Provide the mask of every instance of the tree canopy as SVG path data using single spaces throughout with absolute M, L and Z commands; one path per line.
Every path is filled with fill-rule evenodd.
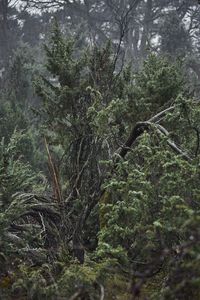
M 97 1 L 93 0 L 81 1 L 33 1 L 13 1 L 1 0 L 0 5 L 0 56 L 0 299 L 102 299 L 157 299 L 163 300 L 174 299 L 197 300 L 200 296 L 200 263 L 199 259 L 200 243 L 200 145 L 199 30 L 199 20 L 200 7 L 197 1 L 139 1 Z

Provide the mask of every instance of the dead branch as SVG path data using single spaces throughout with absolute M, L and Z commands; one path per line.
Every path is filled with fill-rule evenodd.
M 52 174 L 52 178 L 54 187 L 55 196 L 58 202 L 60 203 L 64 202 L 62 200 L 62 195 L 59 181 L 58 177 L 58 173 L 56 169 L 56 167 L 51 156 L 48 144 L 46 137 L 44 138 L 45 144 L 45 145 L 48 157 L 49 167 Z
M 167 112 L 172 111 L 175 109 L 175 106 L 172 106 L 160 112 L 149 119 L 148 122 L 157 122 L 157 120 L 158 120 L 164 116 L 165 116 Z
M 159 119 L 164 117 L 169 111 L 173 111 L 175 107 L 176 106 L 172 106 L 160 112 L 145 122 L 138 122 L 135 126 L 131 132 L 130 136 L 118 152 L 119 156 L 123 158 L 124 158 L 128 151 L 130 151 L 131 147 L 138 137 L 142 135 L 145 131 L 149 131 L 150 128 L 155 128 L 161 137 L 165 136 L 167 137 L 169 136 L 169 132 L 161 125 L 156 123 Z M 173 150 L 175 152 L 180 155 L 185 159 L 188 161 L 192 160 L 188 154 L 177 146 L 175 142 L 174 143 L 171 139 L 167 139 L 167 143 Z

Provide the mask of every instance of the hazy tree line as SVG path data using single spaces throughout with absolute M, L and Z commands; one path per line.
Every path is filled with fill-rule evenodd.
M 200 216 L 199 192 L 200 112 L 199 100 L 200 94 L 200 6 L 197 0 L 109 0 L 105 1 L 89 0 L 0 0 L 0 299 L 192 299 L 199 299 L 200 295 Z
M 135 1 L 39 1 L 17 1 L 1 0 L 1 56 L 4 63 L 9 56 L 11 51 L 16 48 L 20 40 L 33 46 L 38 45 L 48 34 L 51 22 L 53 17 L 57 18 L 65 31 L 71 34 L 76 34 L 81 36 L 83 43 L 95 45 L 101 45 L 110 39 L 116 49 L 121 41 L 121 55 L 127 59 L 133 61 L 136 66 L 139 67 L 150 51 L 167 53 L 173 55 L 173 54 L 189 57 L 198 61 L 199 7 L 196 0 L 186 1 Z

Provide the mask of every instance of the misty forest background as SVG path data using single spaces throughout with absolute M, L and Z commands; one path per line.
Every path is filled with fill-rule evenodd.
M 198 0 L 0 0 L 0 299 L 80 299 L 85 300 L 168 299 L 192 300 L 200 299 L 200 88 L 200 8 Z

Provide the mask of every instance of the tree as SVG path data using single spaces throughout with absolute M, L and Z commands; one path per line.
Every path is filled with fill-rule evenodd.
M 175 89 L 177 93 L 173 105 L 155 115 L 146 122 L 138 122 L 133 128 L 129 137 L 118 153 L 118 159 L 114 162 L 113 171 L 104 184 L 104 192 L 100 201 L 100 222 L 101 226 L 97 254 L 101 257 L 115 257 L 123 267 L 123 271 L 132 272 L 132 286 L 131 290 L 136 297 L 141 291 L 144 283 L 148 285 L 148 279 L 158 274 L 166 276 L 166 284 L 161 291 L 151 296 L 155 299 L 185 299 L 189 298 L 198 299 L 199 295 L 199 287 L 197 283 L 200 275 L 198 271 L 198 253 L 200 245 L 199 231 L 195 225 L 198 221 L 199 207 L 199 202 L 196 189 L 198 185 L 199 176 L 197 171 L 199 158 L 194 146 L 196 144 L 198 150 L 198 136 L 196 141 L 195 134 L 191 135 L 190 117 L 192 116 L 198 133 L 198 124 L 195 120 L 199 114 L 199 104 L 192 100 L 180 96 L 181 86 L 177 85 Z M 156 70 L 154 64 L 157 57 L 151 58 L 145 63 L 144 68 L 138 76 L 139 79 L 145 77 L 148 89 L 152 86 L 161 100 L 164 94 L 168 99 L 167 85 L 162 84 L 162 77 L 158 76 L 155 82 L 151 79 L 161 68 Z M 148 102 L 151 98 L 144 98 L 145 87 L 137 89 L 148 108 Z M 170 78 L 179 70 L 167 67 L 165 75 Z M 155 72 L 152 77 L 147 77 L 146 70 Z M 172 267 L 172 272 L 163 272 L 168 266 Z M 180 147 L 171 140 L 170 136 L 174 136 Z M 136 88 L 140 88 L 140 81 L 136 81 Z M 157 63 L 162 64 L 167 62 L 158 59 Z M 182 133 L 183 129 L 186 137 L 190 136 L 184 140 Z M 161 85 L 166 88 L 163 95 Z M 163 127 L 169 126 L 171 133 Z M 152 92 L 152 104 L 155 97 Z M 140 111 L 140 115 L 145 115 L 144 111 Z M 112 166 L 109 160 L 107 165 Z M 187 150 L 181 150 L 180 146 Z
M 56 24 L 51 40 L 50 46 L 46 46 L 47 60 L 47 66 L 48 70 L 58 81 L 57 86 L 53 85 L 44 78 L 36 84 L 38 94 L 43 100 L 43 107 L 42 114 L 45 119 L 46 128 L 45 133 L 48 142 L 52 147 L 60 145 L 62 158 L 62 167 L 57 166 L 60 175 L 63 183 L 66 188 L 62 191 L 62 202 L 66 210 L 73 211 L 71 223 L 75 224 L 75 230 L 70 229 L 67 239 L 73 239 L 75 248 L 81 247 L 80 245 L 83 233 L 83 227 L 90 213 L 100 194 L 100 190 L 103 168 L 102 171 L 99 163 L 100 159 L 108 156 L 113 146 L 108 144 L 107 150 L 102 144 L 102 137 L 99 125 L 95 125 L 94 118 L 99 119 L 108 118 L 100 114 L 103 106 L 110 106 L 110 110 L 120 102 L 116 99 L 122 96 L 125 87 L 129 80 L 129 76 L 127 71 L 127 78 L 125 81 L 125 74 L 114 74 L 115 68 L 115 56 L 112 57 L 110 44 L 100 50 L 95 47 L 93 51 L 88 55 L 75 52 L 75 42 L 72 40 L 66 41 L 62 36 Z M 87 237 L 89 247 L 95 245 L 90 245 L 90 237 Z M 123 129 L 123 125 L 118 124 L 115 129 L 121 126 Z M 98 223 L 94 226 L 98 229 Z
M 103 299 L 127 298 L 174 299 L 199 299 L 199 256 L 200 244 L 199 221 L 199 185 L 200 107 L 191 84 L 198 57 L 197 37 L 198 9 L 195 1 L 61 1 L 29 1 L 30 5 L 49 8 L 48 12 L 41 11 L 30 15 L 27 7 L 24 11 L 16 10 L 20 43 L 14 43 L 1 84 L 0 100 L 0 135 L 4 136 L 0 142 L 0 298 L 56 299 L 60 298 Z M 60 28 L 55 21 L 52 34 L 47 38 L 47 29 L 53 15 L 59 18 Z M 33 37 L 26 35 L 30 25 L 35 33 Z M 43 39 L 45 56 L 38 46 Z M 170 25 L 172 21 L 178 26 L 171 32 Z M 173 51 L 179 59 L 172 57 Z
M 161 33 L 160 28 L 163 18 L 168 19 L 168 15 L 176 15 L 176 21 L 180 24 L 187 23 L 189 27 L 187 31 L 179 36 L 187 35 L 187 44 L 189 40 L 189 47 L 182 45 L 187 51 L 191 47 L 195 50 L 194 38 L 194 34 L 198 29 L 198 23 L 199 7 L 196 0 L 190 1 L 155 1 L 149 0 L 145 2 L 140 0 L 130 1 L 129 0 L 123 1 L 83 1 L 78 3 L 77 1 L 34 1 L 24 1 L 31 7 L 35 7 L 38 9 L 55 9 L 55 16 L 70 28 L 71 32 L 77 31 L 77 26 L 80 22 L 84 26 L 85 36 L 88 43 L 88 36 L 91 43 L 96 43 L 100 45 L 110 39 L 116 48 L 120 46 L 121 58 L 125 57 L 128 62 L 130 59 L 136 68 L 140 67 L 143 61 L 147 56 L 149 51 L 159 51 L 158 35 Z M 168 30 L 168 35 L 170 40 L 170 31 Z M 173 38 L 174 31 L 171 36 Z M 163 28 L 165 29 L 165 24 Z
M 191 44 L 189 40 L 189 36 L 188 36 L 183 24 L 180 23 L 180 19 L 176 13 L 173 12 L 167 16 L 161 27 L 160 33 L 161 35 L 161 51 L 164 53 L 169 54 L 172 58 L 175 54 L 176 57 L 180 56 L 184 57 L 190 50 L 190 46 Z M 174 30 L 171 29 L 174 28 Z
M 0 66 L 5 66 L 9 59 L 12 49 L 16 47 L 16 41 L 18 40 L 19 36 L 19 25 L 16 16 L 17 12 L 16 7 L 18 1 L 6 0 L 1 0 L 0 3 L 0 42 L 1 40 L 0 47 Z

